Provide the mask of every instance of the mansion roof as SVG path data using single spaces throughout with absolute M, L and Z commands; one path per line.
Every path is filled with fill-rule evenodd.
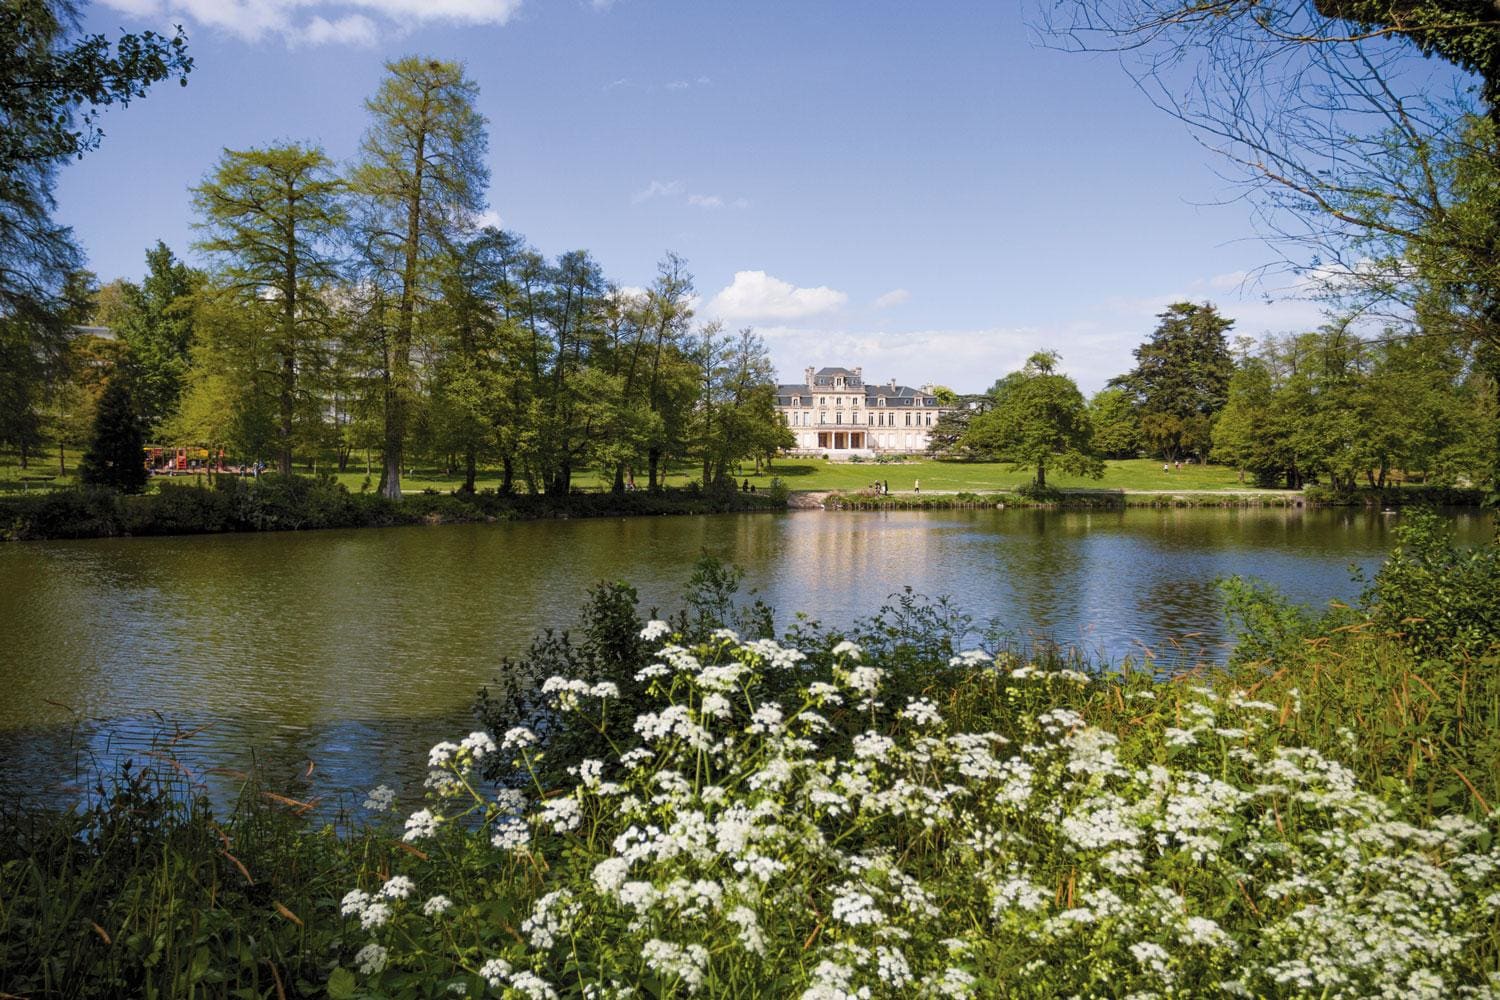
M 865 394 L 867 406 L 879 406 L 894 407 L 919 405 L 933 407 L 939 405 L 935 397 L 911 386 L 887 384 L 875 385 L 850 385 L 846 382 L 845 392 L 860 389 Z M 805 384 L 778 384 L 777 389 L 777 406 L 812 405 L 812 397 L 819 391 L 837 391 L 830 388 L 832 384 L 831 378 L 827 385 L 810 386 Z M 845 373 L 844 369 L 826 368 L 818 372 L 818 377 L 823 377 L 824 373 Z M 793 398 L 800 398 L 804 402 L 792 403 Z

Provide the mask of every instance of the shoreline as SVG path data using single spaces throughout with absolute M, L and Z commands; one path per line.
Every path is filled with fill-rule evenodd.
M 409 492 L 399 502 L 369 493 L 353 494 L 337 483 L 297 477 L 287 481 L 270 476 L 259 480 L 225 479 L 211 486 L 166 484 L 156 493 L 128 496 L 78 488 L 0 497 L 0 541 L 35 541 L 127 537 L 146 537 L 566 519 L 803 511 L 870 512 L 888 510 L 1019 509 L 1118 510 L 1136 508 L 1249 508 L 1358 507 L 1388 511 L 1411 506 L 1484 507 L 1483 490 L 1417 486 L 1337 493 L 1314 486 L 1298 491 L 1257 489 L 1215 490 L 1116 490 L 1062 489 L 1042 498 L 1006 490 L 976 492 L 941 490 L 884 494 L 830 490 L 714 494 L 674 487 L 654 493 L 573 493 L 564 498 L 525 494 Z
M 1314 486 L 1299 490 L 1248 489 L 1202 490 L 1060 489 L 1045 499 L 1005 490 L 978 492 L 955 491 L 899 492 L 881 495 L 838 491 L 794 491 L 788 503 L 794 509 L 816 509 L 846 511 L 968 509 L 1090 509 L 1240 507 L 1246 508 L 1359 507 L 1390 510 L 1414 505 L 1483 508 L 1484 492 L 1478 489 L 1421 486 L 1336 492 Z
M 286 480 L 268 476 L 258 480 L 225 479 L 213 486 L 166 484 L 156 493 L 127 496 L 98 490 L 71 489 L 0 498 L 0 541 L 26 541 L 169 536 L 480 523 L 562 519 L 772 512 L 786 509 L 786 500 L 766 493 L 717 495 L 678 487 L 653 493 L 573 493 L 564 498 L 535 495 L 412 493 L 397 501 L 368 493 L 352 494 L 339 484 L 298 477 Z

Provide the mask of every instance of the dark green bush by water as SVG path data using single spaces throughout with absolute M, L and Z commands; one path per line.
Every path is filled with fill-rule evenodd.
M 211 487 L 163 483 L 155 493 L 131 496 L 105 489 L 71 489 L 0 498 L 0 539 L 25 540 L 349 528 L 550 518 L 681 514 L 784 509 L 786 497 L 681 489 L 620 494 L 578 493 L 563 497 L 484 494 L 413 494 L 396 501 L 371 493 L 353 494 L 333 479 L 269 474 L 253 479 L 219 475 Z

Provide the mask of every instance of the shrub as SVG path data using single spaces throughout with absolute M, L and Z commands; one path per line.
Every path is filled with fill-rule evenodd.
M 234 507 L 230 497 L 223 492 L 191 486 L 163 483 L 156 493 L 127 500 L 122 505 L 122 531 L 130 535 L 160 535 L 235 530 Z
M 1462 548 L 1454 543 L 1452 531 L 1434 512 L 1419 510 L 1408 513 L 1395 530 L 1398 543 L 1362 597 L 1362 605 L 1376 626 L 1397 633 L 1421 657 L 1475 661 L 1500 654 L 1500 544 Z
M 641 634 L 669 641 L 637 675 L 649 703 L 633 720 L 638 745 L 570 762 L 570 781 L 554 786 L 537 735 L 521 727 L 433 747 L 428 801 L 406 819 L 403 837 L 422 854 L 349 888 L 344 954 L 358 949 L 358 981 L 373 994 L 417 997 L 431 990 L 512 990 L 516 995 L 1035 996 L 1191 992 L 1348 997 L 1388 992 L 1432 996 L 1482 995 L 1495 966 L 1493 879 L 1500 866 L 1497 818 L 1424 821 L 1360 782 L 1338 757 L 1282 741 L 1281 708 L 1233 689 L 1004 665 L 983 652 L 959 656 L 966 680 L 905 701 L 890 695 L 887 664 L 847 640 L 825 660 L 770 640 L 742 641 L 726 633 L 686 648 L 665 622 L 650 622 Z M 614 691 L 590 678 L 550 678 L 552 708 L 595 728 L 616 711 Z M 474 769 L 498 756 L 531 778 L 530 787 L 488 795 L 475 788 Z

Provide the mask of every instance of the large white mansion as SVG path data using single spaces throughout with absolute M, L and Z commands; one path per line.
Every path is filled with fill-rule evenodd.
M 865 383 L 860 366 L 850 369 L 831 367 L 815 370 L 810 367 L 805 370 L 805 384 L 782 384 L 777 386 L 777 410 L 793 432 L 797 442 L 794 451 L 827 454 L 835 458 L 857 455 L 868 457 L 883 453 L 918 453 L 926 449 L 930 430 L 940 415 L 952 407 L 941 407 L 931 385 L 915 388 L 891 382 L 875 385 Z

